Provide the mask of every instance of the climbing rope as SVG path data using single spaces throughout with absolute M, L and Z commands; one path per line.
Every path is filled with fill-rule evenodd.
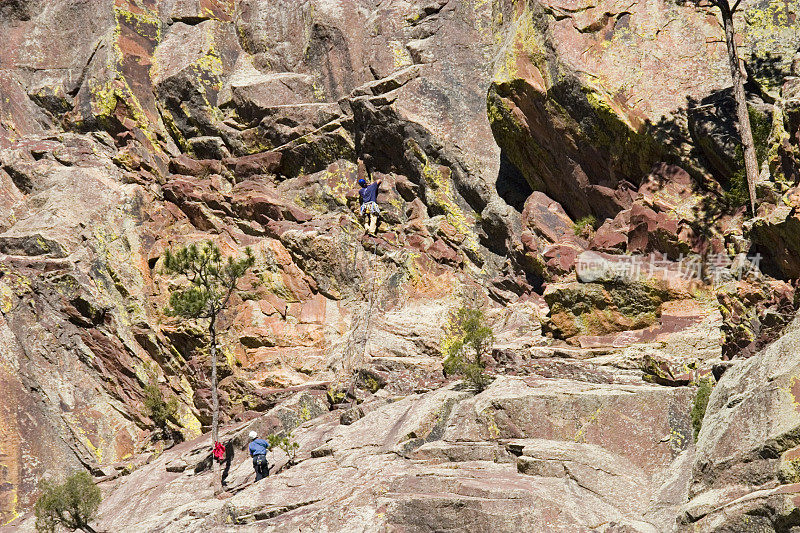
M 354 393 L 360 371 L 369 359 L 369 342 L 376 312 L 384 310 L 386 302 L 382 296 L 389 286 L 389 282 L 396 273 L 388 272 L 386 276 L 380 276 L 380 259 L 378 255 L 378 242 L 373 240 L 371 250 L 368 242 L 363 246 L 353 246 L 361 240 L 358 229 L 354 231 L 346 225 L 342 223 L 338 241 L 338 247 L 342 253 L 341 257 L 345 258 L 346 277 L 351 279 L 357 289 L 355 295 L 362 304 L 354 306 L 350 330 L 345 339 L 337 371 L 338 376 L 333 385 L 339 390 L 346 389 L 349 396 L 354 399 Z M 409 253 L 403 249 L 397 257 L 390 259 L 403 269 Z M 394 231 L 395 242 L 399 242 L 399 235 Z
M 369 257 L 368 270 L 371 274 L 371 286 L 369 294 L 369 299 L 366 316 L 366 323 L 364 333 L 364 360 L 368 359 L 368 348 L 369 336 L 371 328 L 371 319 L 374 307 L 375 297 L 377 291 L 375 286 L 377 278 L 377 270 L 376 266 L 377 254 L 377 241 L 373 245 L 373 252 Z M 385 281 L 381 283 L 381 289 L 385 283 Z

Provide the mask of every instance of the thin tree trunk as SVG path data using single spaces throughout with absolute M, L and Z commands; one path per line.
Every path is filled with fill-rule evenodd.
M 212 404 L 212 448 L 218 442 L 219 434 L 219 401 L 217 387 L 217 357 L 216 334 L 213 318 L 209 328 L 211 339 L 211 359 L 212 365 L 211 382 Z M 215 494 L 222 493 L 222 488 L 220 466 L 216 459 L 212 457 L 212 470 L 214 477 L 214 482 Z
M 97 533 L 92 527 L 87 524 L 80 527 L 80 529 L 86 533 Z
M 751 213 L 755 217 L 755 185 L 758 179 L 759 173 L 758 163 L 754 144 L 744 87 L 744 76 L 740 64 L 736 45 L 734 32 L 733 13 L 727 1 L 719 4 L 725 31 L 725 36 L 733 83 L 733 91 L 736 104 L 738 125 L 743 151 L 750 203 Z

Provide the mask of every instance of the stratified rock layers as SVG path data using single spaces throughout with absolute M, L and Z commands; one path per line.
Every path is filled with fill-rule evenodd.
M 87 468 L 106 491 L 99 525 L 110 531 L 274 530 L 541 531 L 555 530 L 668 531 L 680 525 L 713 531 L 724 513 L 717 494 L 754 494 L 745 512 L 778 526 L 794 519 L 785 499 L 770 507 L 793 484 L 788 436 L 771 446 L 770 417 L 754 422 L 752 438 L 727 444 L 716 391 L 695 453 L 689 414 L 696 384 L 776 339 L 794 309 L 798 138 L 797 1 L 747 4 L 740 34 L 752 79 L 748 91 L 763 158 L 758 217 L 744 229 L 742 209 L 716 209 L 734 188 L 739 163 L 730 120 L 729 71 L 715 11 L 654 0 L 640 4 L 456 0 L 170 0 L 13 1 L 0 5 L 0 26 L 9 43 L 0 53 L 0 502 L 0 525 L 25 529 L 40 478 Z M 227 256 L 251 247 L 257 259 L 224 317 L 220 390 L 223 422 L 236 450 L 228 501 L 210 495 L 207 431 L 211 420 L 208 360 L 202 328 L 170 319 L 163 312 L 173 282 L 160 273 L 165 249 L 207 239 L 215 240 Z M 489 366 L 495 383 L 477 396 L 442 374 L 439 347 L 448 312 L 467 301 L 485 308 L 497 338 Z M 258 486 L 246 486 L 250 468 L 240 449 L 251 424 L 263 432 L 296 429 L 301 462 Z M 768 278 L 734 280 L 728 267 L 717 286 L 668 274 L 682 256 L 761 252 Z M 634 254 L 661 254 L 667 274 L 646 268 L 635 280 L 583 275 L 576 266 L 587 258 L 616 266 Z M 778 473 L 761 463 L 756 478 L 715 476 L 733 445 L 785 456 Z M 357 178 L 381 179 L 382 220 L 375 238 L 366 237 L 358 215 Z M 147 383 L 179 402 L 169 441 L 161 440 L 142 403 Z M 745 396 L 757 388 L 744 378 L 754 364 L 728 369 Z

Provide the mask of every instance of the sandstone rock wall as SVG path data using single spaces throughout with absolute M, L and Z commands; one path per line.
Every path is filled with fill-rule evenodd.
M 129 503 L 147 505 L 134 484 L 150 471 L 165 499 L 175 499 L 167 516 L 154 508 L 128 509 L 141 514 L 148 528 L 170 523 L 176 531 L 234 522 L 242 527 L 278 516 L 276 529 L 323 522 L 332 530 L 343 525 L 323 510 L 360 508 L 353 524 L 368 524 L 382 515 L 386 527 L 457 528 L 467 515 L 476 528 L 589 528 L 608 522 L 637 530 L 668 530 L 686 498 L 684 466 L 691 458 L 687 386 L 727 366 L 720 360 L 751 355 L 779 334 L 794 310 L 799 47 L 796 3 L 767 0 L 746 4 L 741 29 L 743 54 L 753 81 L 748 86 L 763 156 L 759 217 L 744 225 L 745 214 L 722 201 L 735 184 L 738 161 L 726 110 L 730 105 L 722 35 L 714 10 L 654 0 L 631 5 L 492 0 L 16 0 L 0 6 L 0 24 L 8 44 L 0 53 L 0 525 L 30 509 L 39 478 L 83 468 L 106 480 L 135 471 L 119 491 L 112 482 L 103 518 L 112 529 L 135 527 L 109 518 Z M 213 238 L 227 255 L 252 247 L 258 260 L 224 319 L 221 397 L 224 423 L 272 420 L 273 408 L 299 387 L 321 411 L 341 406 L 339 395 L 375 408 L 352 409 L 343 420 L 422 416 L 427 426 L 376 431 L 374 446 L 383 451 L 350 449 L 366 430 L 337 427 L 338 413 L 327 414 L 302 430 L 307 457 L 291 474 L 305 479 L 327 473 L 346 487 L 388 472 L 398 493 L 384 497 L 385 487 L 367 488 L 367 503 L 330 503 L 328 494 L 285 492 L 275 502 L 252 490 L 238 494 L 230 505 L 178 501 L 195 480 L 178 474 L 177 450 L 205 460 L 202 441 L 177 449 L 148 470 L 135 470 L 170 442 L 159 441 L 143 407 L 143 386 L 155 382 L 166 397 L 178 399 L 179 415 L 170 424 L 176 439 L 197 439 L 210 423 L 209 367 L 201 328 L 174 321 L 163 315 L 171 282 L 159 273 L 166 248 Z M 445 384 L 437 348 L 448 311 L 466 300 L 485 306 L 499 340 L 491 363 L 492 373 L 509 374 L 474 398 Z M 768 278 L 731 279 L 731 267 L 720 284 L 694 283 L 648 269 L 635 280 L 584 276 L 575 267 L 588 252 L 617 265 L 621 254 L 661 253 L 672 271 L 684 254 L 761 252 Z M 357 215 L 355 183 L 360 175 L 382 180 L 383 215 L 377 238 L 366 237 Z M 555 511 L 566 498 L 593 500 L 587 510 L 561 515 Z M 347 465 L 375 461 L 350 478 Z M 442 522 L 417 524 L 419 515 L 436 514 Z M 331 437 L 331 453 L 311 450 Z
M 632 195 L 655 163 L 680 161 L 689 171 L 700 173 L 711 171 L 705 157 L 718 157 L 719 145 L 705 146 L 701 137 L 687 129 L 691 118 L 708 105 L 707 99 L 730 86 L 727 57 L 718 14 L 713 9 L 655 1 L 624 5 L 612 3 L 513 2 L 502 11 L 503 38 L 488 99 L 489 116 L 497 142 L 533 187 L 565 205 L 569 214 L 575 218 L 590 214 L 609 219 L 631 205 Z M 759 88 L 768 92 L 790 75 L 790 59 L 800 47 L 800 40 L 794 20 L 799 6 L 766 2 L 743 4 L 742 52 L 756 80 L 763 80 L 770 69 L 776 80 Z M 764 39 L 768 33 L 782 38 Z M 773 92 L 778 99 L 790 96 Z M 724 180 L 732 176 L 715 176 Z
M 168 247 L 207 238 L 218 240 L 227 254 L 253 245 L 259 262 L 228 318 L 222 398 L 227 419 L 268 408 L 272 389 L 318 380 L 367 356 L 390 358 L 385 364 L 407 366 L 411 388 L 420 370 L 434 371 L 439 329 L 432 325 L 456 303 L 464 287 L 494 287 L 505 300 L 525 290 L 504 255 L 513 226 L 512 212 L 492 190 L 499 157 L 485 117 L 484 97 L 491 67 L 491 7 L 462 2 L 436 5 L 304 2 L 296 6 L 271 2 L 99 2 L 17 2 L 2 9 L 2 24 L 12 43 L 0 61 L 3 74 L 1 242 L 4 382 L 8 387 L 4 464 L 3 521 L 29 505 L 39 477 L 84 465 L 97 475 L 111 472 L 150 445 L 151 425 L 141 405 L 143 385 L 156 380 L 165 395 L 180 400 L 176 429 L 186 437 L 196 436 L 209 421 L 208 362 L 199 350 L 198 330 L 169 322 L 163 315 L 167 283 L 159 275 L 161 253 Z M 382 240 L 362 242 L 351 196 L 358 173 L 384 179 Z M 33 450 L 51 434 L 57 437 L 49 454 Z
M 797 354 L 798 324 L 795 319 L 784 336 L 758 355 L 731 368 L 715 388 L 711 396 L 697 443 L 689 502 L 683 506 L 682 531 L 754 531 L 763 530 L 786 531 L 797 525 L 797 427 L 798 423 Z

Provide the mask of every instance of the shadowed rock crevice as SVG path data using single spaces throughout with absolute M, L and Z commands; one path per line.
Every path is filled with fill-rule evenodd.
M 523 209 L 525 201 L 533 191 L 521 172 L 508 158 L 502 150 L 500 156 L 500 166 L 495 187 L 499 196 L 509 205 L 521 213 Z

